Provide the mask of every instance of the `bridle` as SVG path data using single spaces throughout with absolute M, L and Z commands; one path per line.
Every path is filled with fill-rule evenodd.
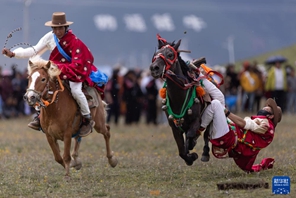
M 171 66 L 177 62 L 178 55 L 177 51 L 170 45 L 168 44 L 164 46 L 160 48 L 161 49 L 159 50 L 168 48 L 172 50 L 174 54 L 174 58 L 172 60 L 167 58 L 162 54 L 164 53 L 160 53 L 160 52 L 155 55 L 152 60 L 152 64 L 156 59 L 160 58 L 164 60 L 162 61 L 164 61 L 166 66 L 163 69 L 161 77 L 162 79 L 166 73 L 166 71 L 170 70 Z
M 162 79 L 167 78 L 174 82 L 177 85 L 182 89 L 186 90 L 194 86 L 200 85 L 199 80 L 207 77 L 200 77 L 196 78 L 193 74 L 188 73 L 188 76 L 194 81 L 190 82 L 189 83 L 188 79 L 182 76 L 179 76 L 174 73 L 171 69 L 172 66 L 177 63 L 178 59 L 178 51 L 175 50 L 175 48 L 168 44 L 164 46 L 160 48 L 161 49 L 159 50 L 168 48 L 171 49 L 173 51 L 174 57 L 173 59 L 166 58 L 163 53 L 160 52 L 155 55 L 152 60 L 152 63 L 158 59 L 159 58 L 160 58 L 165 62 L 165 66 L 163 69 L 161 76 Z M 186 81 L 184 82 L 176 81 L 174 77 L 177 77 L 177 79 L 183 78 L 182 79 Z
M 56 86 L 56 90 L 54 92 L 50 91 L 49 78 L 47 80 L 46 85 L 43 90 L 44 91 L 37 91 L 33 89 L 27 89 L 26 92 L 32 91 L 33 92 L 36 94 L 37 94 L 36 102 L 34 106 L 35 107 L 37 106 L 42 107 L 46 107 L 53 103 L 53 102 L 57 101 L 58 97 L 58 92 L 62 92 L 64 91 L 64 87 L 62 82 L 58 75 L 56 78 L 57 80 Z M 50 102 L 47 100 L 42 98 L 46 94 L 53 94 L 52 98 Z M 33 73 L 27 77 L 30 78 Z M 61 87 L 60 88 L 60 89 L 57 88 Z

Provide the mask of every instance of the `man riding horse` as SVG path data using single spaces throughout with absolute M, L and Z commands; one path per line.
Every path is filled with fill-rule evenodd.
M 45 26 L 50 26 L 52 30 L 43 36 L 35 46 L 27 48 L 18 48 L 12 51 L 5 48 L 2 51 L 3 54 L 11 58 L 13 57 L 18 58 L 29 58 L 35 55 L 41 55 L 47 50 L 51 51 L 49 59 L 51 61 L 61 70 L 61 79 L 68 80 L 73 98 L 77 101 L 84 119 L 81 127 L 79 136 L 84 137 L 88 135 L 92 132 L 92 129 L 95 124 L 91 117 L 90 111 L 86 97 L 82 91 L 82 86 L 85 81 L 90 86 L 94 86 L 94 84 L 89 77 L 92 71 L 97 71 L 97 68 L 93 65 L 94 59 L 92 54 L 86 45 L 73 34 L 69 27 L 74 22 L 67 21 L 65 13 L 61 12 L 55 12 L 52 16 L 52 21 L 45 22 Z M 38 114 L 31 123 L 28 124 L 29 127 L 36 130 L 40 130 L 40 120 Z

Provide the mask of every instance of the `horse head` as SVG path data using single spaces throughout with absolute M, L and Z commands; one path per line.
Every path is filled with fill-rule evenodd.
M 181 39 L 176 43 L 169 43 L 165 40 L 161 38 L 162 39 L 158 39 L 158 51 L 155 52 L 152 60 L 152 64 L 150 66 L 151 75 L 155 78 L 160 78 L 164 77 L 164 74 L 169 70 L 173 71 L 175 74 L 180 68 L 175 66 L 179 59 L 178 49 L 181 43 Z
M 50 79 L 51 79 L 60 74 L 60 70 L 50 61 L 43 60 L 42 58 L 37 56 L 38 57 L 31 58 L 28 63 L 28 88 L 23 98 L 30 106 L 43 105 L 42 96 L 48 91 L 49 83 Z

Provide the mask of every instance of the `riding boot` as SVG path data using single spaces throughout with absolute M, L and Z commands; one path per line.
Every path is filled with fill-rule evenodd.
M 95 123 L 92 119 L 90 114 L 83 116 L 83 119 L 82 124 L 80 130 L 79 136 L 81 137 L 85 137 L 91 133 L 92 131 L 93 126 L 94 128 Z
M 40 122 L 39 113 L 37 113 L 37 114 L 33 119 L 28 125 L 28 127 L 32 128 L 32 129 L 40 131 L 41 127 Z

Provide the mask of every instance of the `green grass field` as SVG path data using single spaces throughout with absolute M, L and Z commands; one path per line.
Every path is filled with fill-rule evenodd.
M 53 198 L 86 197 L 108 197 L 112 198 L 155 197 L 159 198 L 190 197 L 205 197 L 209 198 L 230 197 L 236 198 L 241 197 L 284 197 L 281 195 L 273 195 L 271 188 L 273 176 L 282 175 L 291 176 L 291 194 L 285 197 L 296 197 L 296 120 L 296 116 L 284 115 L 282 121 L 277 128 L 274 140 L 269 147 L 261 151 L 256 162 L 265 157 L 274 157 L 276 161 L 273 169 L 258 173 L 246 174 L 236 166 L 232 159 L 215 159 L 212 155 L 209 162 L 205 163 L 198 160 L 191 166 L 187 166 L 183 160 L 178 156 L 177 148 L 170 130 L 169 126 L 147 126 L 143 124 L 136 126 L 126 126 L 122 124 L 115 126 L 111 125 L 112 136 L 111 141 L 111 146 L 119 162 L 115 168 L 111 168 L 107 161 L 103 136 L 95 132 L 87 137 L 83 138 L 80 150 L 80 155 L 83 165 L 82 169 L 78 171 L 71 169 L 71 179 L 68 183 L 64 179 L 64 170 L 62 166 L 55 162 L 52 152 L 43 133 L 28 129 L 27 124 L 31 118 L 24 118 L 12 120 L 0 120 L 0 197 L 49 197 Z M 269 189 L 262 188 L 253 190 L 217 190 L 217 182 L 256 182 L 260 181 L 269 183 Z M 203 142 L 200 138 L 195 149 L 201 158 Z M 63 150 L 62 142 L 60 144 Z

